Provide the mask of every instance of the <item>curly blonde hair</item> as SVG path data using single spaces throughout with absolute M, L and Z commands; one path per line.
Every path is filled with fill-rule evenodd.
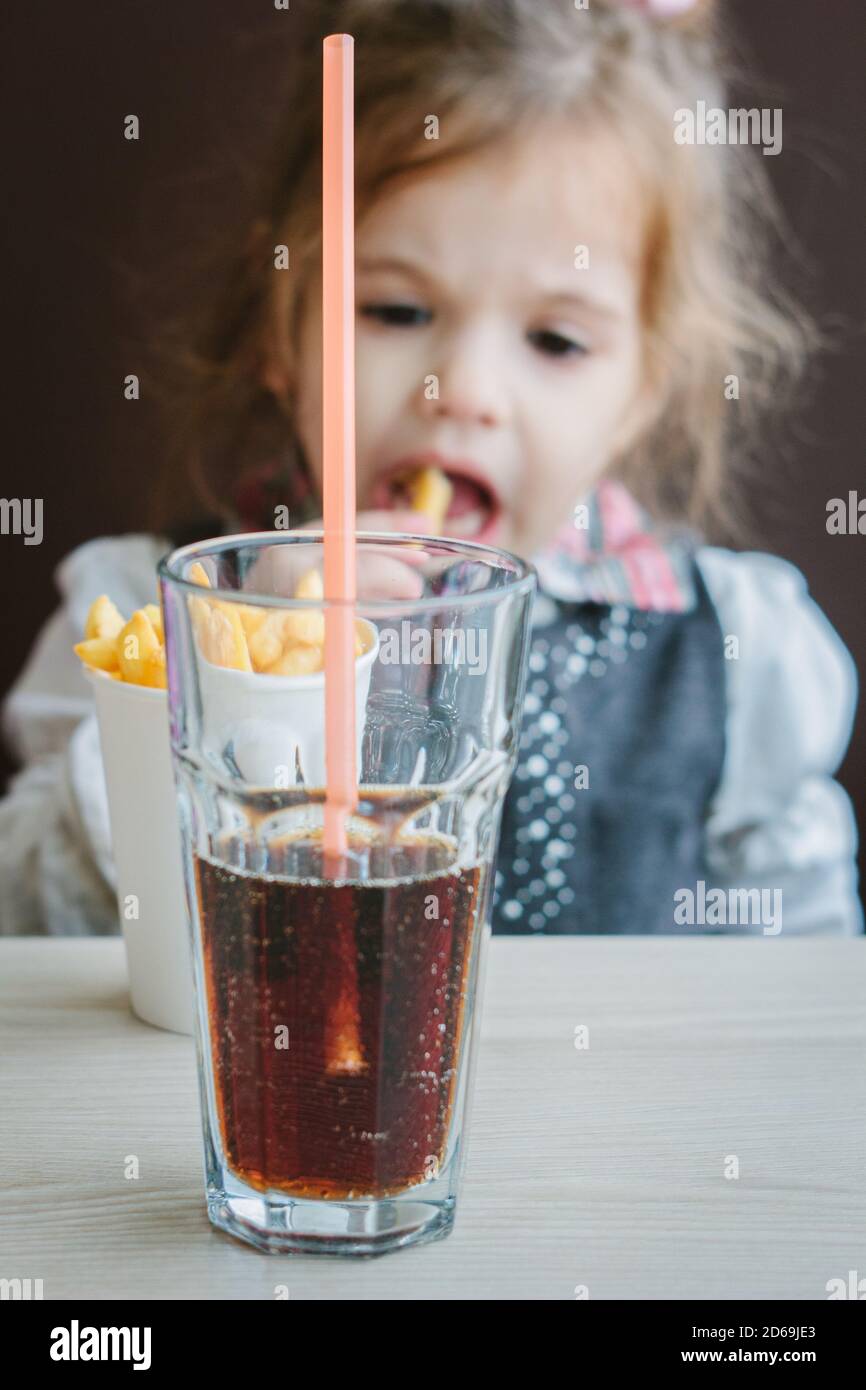
M 306 470 L 294 427 L 295 344 L 305 288 L 319 268 L 321 234 L 321 38 L 325 32 L 348 31 L 356 42 L 356 214 L 359 221 L 390 180 L 482 149 L 553 116 L 574 119 L 584 133 L 599 121 L 621 138 L 642 171 L 647 192 L 643 312 L 647 368 L 657 404 L 653 420 L 637 443 L 609 466 L 656 517 L 686 521 L 718 537 L 734 535 L 741 520 L 737 485 L 760 414 L 798 374 L 817 337 L 808 320 L 771 283 L 768 269 L 775 214 L 766 174 L 756 151 L 735 146 L 695 147 L 674 142 L 674 113 L 699 101 L 725 108 L 731 67 L 717 17 L 706 0 L 678 20 L 660 21 L 623 4 L 592 0 L 585 10 L 570 0 L 337 0 L 314 7 L 296 55 L 300 72 L 247 244 L 239 251 L 188 357 L 187 393 L 179 441 L 201 503 L 232 525 L 231 486 L 241 468 L 270 452 L 289 459 L 289 478 Z M 264 384 L 265 363 L 277 359 L 287 386 L 278 401 Z M 274 246 L 285 243 L 290 249 L 291 273 L 274 270 Z M 733 375 L 744 385 L 740 401 L 726 401 L 724 382 Z M 440 139 L 424 139 L 425 117 L 438 116 Z

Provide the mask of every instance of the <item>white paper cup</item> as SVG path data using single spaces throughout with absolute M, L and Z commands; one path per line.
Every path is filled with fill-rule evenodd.
M 211 664 L 197 649 L 200 685 L 206 722 L 201 746 L 221 765 L 229 755 L 243 781 L 262 787 L 291 786 L 300 778 L 308 786 L 325 787 L 324 670 L 310 675 L 286 677 L 240 671 Z M 380 646 L 376 627 L 365 619 L 357 620 L 367 631 L 367 649 L 355 662 L 356 765 L 360 767 L 366 708 L 373 666 Z
M 98 672 L 88 671 L 95 696 L 108 799 L 120 921 L 126 947 L 132 1007 L 138 1017 L 160 1028 L 191 1035 L 193 1027 L 193 989 L 176 790 L 172 767 L 166 691 L 110 679 Z M 307 785 L 325 786 L 324 723 L 324 671 L 308 676 L 280 677 L 216 667 L 199 654 L 202 688 L 208 690 L 207 725 L 203 742 L 220 759 L 230 745 L 237 770 L 246 782 L 262 786 L 292 785 L 299 768 Z M 378 634 L 374 625 L 362 620 L 368 629 L 368 648 L 354 663 L 358 766 L 373 664 L 378 654 Z
M 108 799 L 120 921 L 126 947 L 132 1009 L 145 1022 L 176 1033 L 193 1033 L 193 994 L 187 912 L 182 870 L 179 822 L 171 757 L 166 692 L 110 679 L 98 672 L 88 672 L 95 696 Z

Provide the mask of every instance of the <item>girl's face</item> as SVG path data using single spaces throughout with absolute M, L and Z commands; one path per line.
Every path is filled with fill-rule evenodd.
M 530 558 L 572 514 L 574 506 L 636 433 L 645 407 L 640 309 L 643 218 L 635 177 L 613 140 L 550 128 L 460 161 L 442 163 L 387 190 L 360 222 L 356 238 L 357 366 L 357 481 L 359 509 L 398 506 L 403 500 L 398 480 L 414 467 L 430 463 L 448 473 L 455 487 L 443 534 L 500 544 Z M 300 435 L 315 477 L 321 486 L 321 293 L 308 294 L 299 344 L 298 417 Z

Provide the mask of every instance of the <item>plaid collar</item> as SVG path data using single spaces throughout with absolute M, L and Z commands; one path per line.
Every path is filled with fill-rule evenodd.
M 683 612 L 693 609 L 697 602 L 693 570 L 693 556 L 698 537 L 688 530 L 668 531 L 657 526 L 621 483 L 603 479 L 575 509 L 573 520 L 561 527 L 548 547 L 534 557 L 542 591 L 555 599 L 567 602 L 621 605 L 646 611 Z

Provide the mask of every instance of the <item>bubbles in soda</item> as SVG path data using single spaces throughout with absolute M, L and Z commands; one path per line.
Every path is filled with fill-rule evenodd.
M 483 868 L 455 866 L 453 841 L 435 834 L 420 834 L 365 856 L 365 878 L 322 881 L 321 846 L 295 842 L 277 872 L 259 873 L 199 855 L 196 865 L 213 1073 L 221 1134 L 229 1167 L 250 1186 L 303 1196 L 357 1199 L 393 1194 L 435 1177 L 445 1160 L 484 878 Z

